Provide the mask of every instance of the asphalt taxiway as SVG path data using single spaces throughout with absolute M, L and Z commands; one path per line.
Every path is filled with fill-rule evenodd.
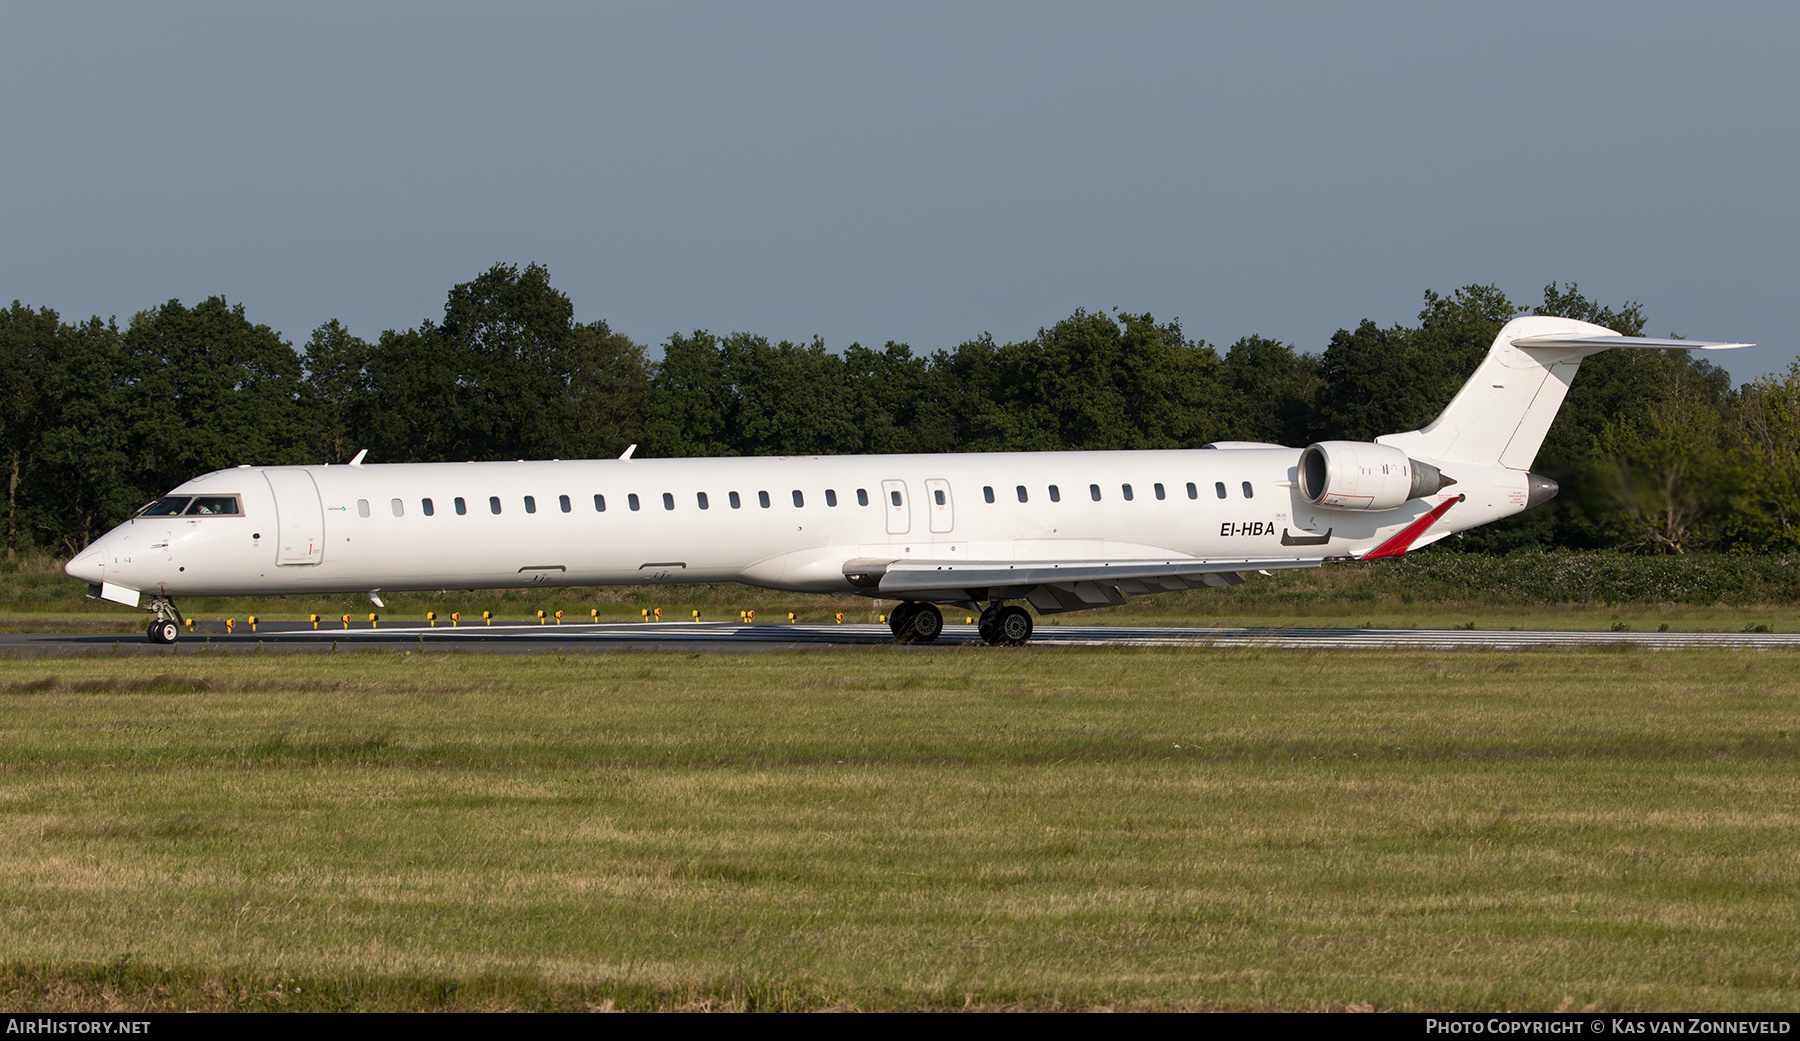
M 733 653 L 893 645 L 889 628 L 878 624 L 775 624 L 708 622 L 666 622 L 662 623 L 428 626 L 355 623 L 349 628 L 289 623 L 262 623 L 253 631 L 241 624 L 233 632 L 203 631 L 184 633 L 174 646 L 153 645 L 141 634 L 33 633 L 0 634 L 0 653 L 53 655 L 137 651 L 176 653 L 198 651 L 339 652 L 369 649 L 485 653 L 595 652 L 628 650 Z M 1800 650 L 1800 633 L 1441 630 L 1312 628 L 1161 627 L 1040 625 L 1030 643 L 1050 647 L 1147 647 L 1192 648 L 1478 650 L 1508 651 L 1600 648 Z M 952 625 L 933 644 L 912 646 L 918 650 L 983 647 L 974 625 Z

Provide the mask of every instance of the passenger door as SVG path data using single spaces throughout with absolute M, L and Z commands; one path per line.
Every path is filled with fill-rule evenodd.
M 295 468 L 263 470 L 275 498 L 277 529 L 277 565 L 312 565 L 320 562 L 324 543 L 322 502 L 314 480 L 306 470 Z

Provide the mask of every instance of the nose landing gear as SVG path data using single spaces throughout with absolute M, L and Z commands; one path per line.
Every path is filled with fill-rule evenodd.
M 171 599 L 164 597 L 156 597 L 151 601 L 150 608 L 155 613 L 155 618 L 148 627 L 147 634 L 149 641 L 154 644 L 171 645 L 177 641 L 180 631 L 180 613 Z

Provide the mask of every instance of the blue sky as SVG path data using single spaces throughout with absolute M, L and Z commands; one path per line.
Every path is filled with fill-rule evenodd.
M 1800 6 L 1771 4 L 681 4 L 310 4 L 7 4 L 0 12 L 0 111 L 5 118 L 0 294 L 77 319 L 222 294 L 299 344 L 330 317 L 366 337 L 440 315 L 446 290 L 497 263 L 544 263 L 585 320 L 600 318 L 653 348 L 676 330 L 746 331 L 840 347 L 895 339 L 930 352 L 983 334 L 1019 340 L 1079 308 L 1150 311 L 1221 347 L 1254 332 L 1317 352 L 1339 326 L 1415 320 L 1424 290 L 1493 282 L 1524 304 L 1560 280 L 1605 303 L 1642 302 L 1651 334 L 1758 341 L 1756 349 L 1711 356 L 1741 381 L 1786 368 L 1800 350 L 1786 296 L 1796 265 Z

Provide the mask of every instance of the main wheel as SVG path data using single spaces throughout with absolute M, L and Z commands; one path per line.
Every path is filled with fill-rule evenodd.
M 914 612 L 918 605 L 910 602 L 903 602 L 896 605 L 888 616 L 888 623 L 896 639 L 903 639 L 910 626 Z
M 991 646 L 1001 643 L 1003 639 L 999 626 L 1000 608 L 991 607 L 982 611 L 977 622 L 978 634 L 983 641 Z
M 1023 607 L 1012 605 L 1001 610 L 997 626 L 1001 640 L 1005 645 L 1016 646 L 1025 644 L 1030 638 L 1034 628 L 1031 616 Z
M 927 603 L 915 604 L 910 619 L 910 623 L 901 638 L 909 642 L 925 643 L 933 641 L 941 634 L 943 627 L 943 619 L 940 611 L 935 605 Z

